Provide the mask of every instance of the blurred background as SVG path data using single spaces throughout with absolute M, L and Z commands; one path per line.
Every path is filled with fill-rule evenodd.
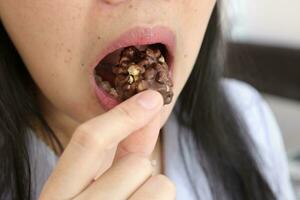
M 300 199 L 300 0 L 224 0 L 223 6 L 224 12 L 223 20 L 226 21 L 224 28 L 225 35 L 229 42 L 228 51 L 226 57 L 226 62 L 227 76 L 248 82 L 262 92 L 274 113 L 276 117 L 282 132 L 289 159 L 289 166 L 297 199 Z

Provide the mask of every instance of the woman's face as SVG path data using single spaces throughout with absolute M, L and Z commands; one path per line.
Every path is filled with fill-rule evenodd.
M 174 96 L 172 103 L 164 107 L 162 114 L 162 126 L 167 118 L 192 69 L 203 39 L 215 0 L 66 0 L 0 0 L 0 18 L 34 80 L 41 91 L 41 103 L 44 109 L 55 115 L 60 115 L 78 124 L 105 112 L 105 107 L 100 102 L 95 90 L 93 74 L 93 70 L 103 52 L 117 41 L 129 41 L 128 45 L 134 45 L 140 42 L 165 42 L 173 52 L 173 73 L 172 73 Z

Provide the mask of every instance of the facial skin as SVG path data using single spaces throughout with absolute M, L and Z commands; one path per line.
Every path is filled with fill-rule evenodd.
M 98 101 L 89 79 L 89 66 L 103 49 L 107 45 L 129 29 L 138 26 L 150 27 L 159 26 L 166 26 L 174 32 L 176 37 L 176 45 L 173 81 L 174 85 L 174 98 L 172 103 L 164 107 L 160 118 L 161 127 L 165 123 L 192 69 L 203 39 L 215 0 L 103 0 L 70 0 L 66 1 L 60 0 L 0 0 L 0 18 L 22 58 L 32 77 L 41 91 L 40 102 L 44 113 L 51 127 L 66 138 L 72 134 L 77 126 L 85 121 L 105 112 Z

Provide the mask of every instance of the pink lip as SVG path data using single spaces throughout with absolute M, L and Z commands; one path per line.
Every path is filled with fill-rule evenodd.
M 108 110 L 120 103 L 114 98 L 107 94 L 102 88 L 98 87 L 94 78 L 94 70 L 97 65 L 104 57 L 110 53 L 114 52 L 115 50 L 129 46 L 144 45 L 157 43 L 161 43 L 165 45 L 168 51 L 168 56 L 167 60 L 170 70 L 170 75 L 172 75 L 173 70 L 174 56 L 176 44 L 176 39 L 175 35 L 169 28 L 161 26 L 157 26 L 152 28 L 138 27 L 133 28 L 129 30 L 124 33 L 118 38 L 106 47 L 100 54 L 90 67 L 90 76 L 91 82 L 95 90 L 97 96 L 100 103 L 104 108 Z

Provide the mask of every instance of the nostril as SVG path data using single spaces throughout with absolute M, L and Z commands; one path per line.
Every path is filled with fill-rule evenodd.
M 126 0 L 103 0 L 105 3 L 110 4 L 118 4 Z

